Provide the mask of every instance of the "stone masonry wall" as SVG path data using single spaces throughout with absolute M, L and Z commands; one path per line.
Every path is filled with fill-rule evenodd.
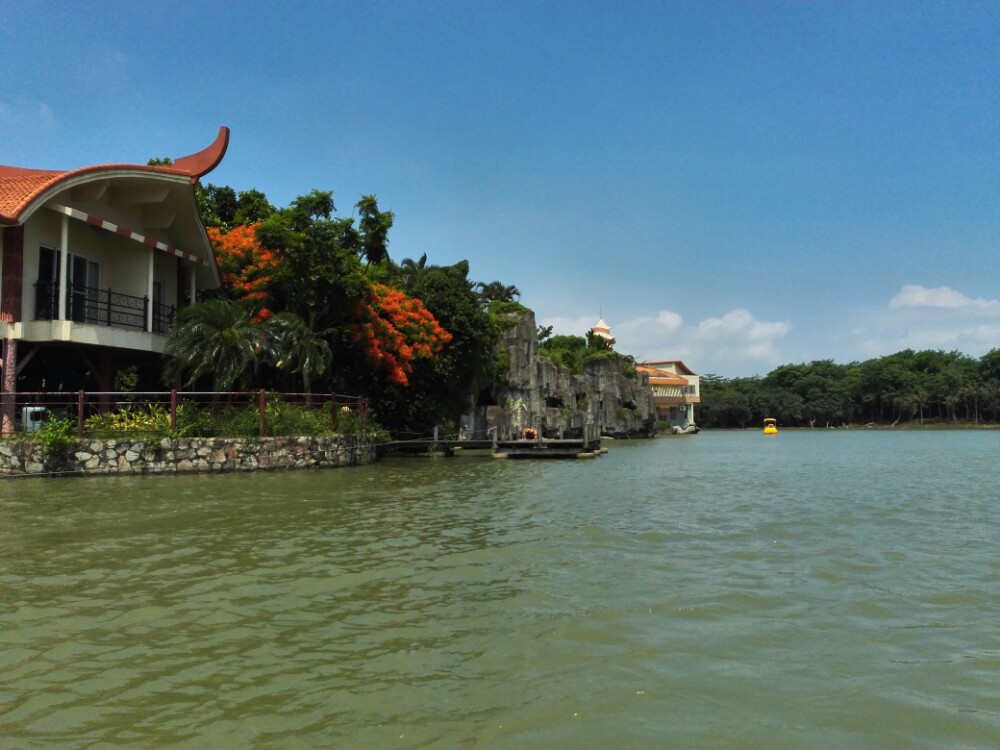
M 127 474 L 159 474 L 244 471 L 352 466 L 372 463 L 377 459 L 374 441 L 350 436 L 333 436 L 246 438 L 81 439 L 62 456 L 47 456 L 43 445 L 33 440 L 0 440 L 0 475 L 41 475 L 53 473 L 88 475 Z

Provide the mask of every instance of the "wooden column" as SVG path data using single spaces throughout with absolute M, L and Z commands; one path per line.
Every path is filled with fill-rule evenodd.
M 17 339 L 7 338 L 3 349 L 2 372 L 2 385 L 0 385 L 0 435 L 12 435 L 14 430 L 16 407 L 17 343 Z
M 22 308 L 23 290 L 23 270 L 24 230 L 23 226 L 16 226 L 3 228 L 2 254 L 2 276 L 0 276 L 0 322 L 12 323 L 21 321 L 24 317 Z

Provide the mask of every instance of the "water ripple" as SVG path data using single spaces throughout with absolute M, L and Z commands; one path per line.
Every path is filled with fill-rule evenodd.
M 0 748 L 269 748 L 273 747 L 552 748 L 799 748 L 803 747 L 994 748 L 1000 745 L 1000 513 L 981 481 L 995 464 L 1000 436 L 989 433 L 891 433 L 790 432 L 767 442 L 755 434 L 703 434 L 691 439 L 615 444 L 609 456 L 590 462 L 398 461 L 353 470 L 251 476 L 117 478 L 0 484 Z

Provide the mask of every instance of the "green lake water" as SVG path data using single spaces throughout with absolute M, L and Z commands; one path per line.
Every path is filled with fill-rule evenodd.
M 878 432 L 785 430 L 777 437 L 728 432 L 643 442 L 612 442 L 610 455 L 591 461 L 498 461 L 487 458 L 397 459 L 355 469 L 238 475 L 0 481 L 0 749 L 41 748 L 755 748 L 990 748 L 1000 745 L 1000 432 Z

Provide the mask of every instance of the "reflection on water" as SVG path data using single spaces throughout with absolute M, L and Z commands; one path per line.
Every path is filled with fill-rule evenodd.
M 398 460 L 346 470 L 237 476 L 78 479 L 0 482 L 0 748 L 140 747 L 799 748 L 805 747 L 996 748 L 1000 741 L 1000 511 L 994 485 L 1000 433 L 866 433 L 785 431 L 775 440 L 738 432 L 613 445 L 599 461 L 517 462 L 484 459 Z

